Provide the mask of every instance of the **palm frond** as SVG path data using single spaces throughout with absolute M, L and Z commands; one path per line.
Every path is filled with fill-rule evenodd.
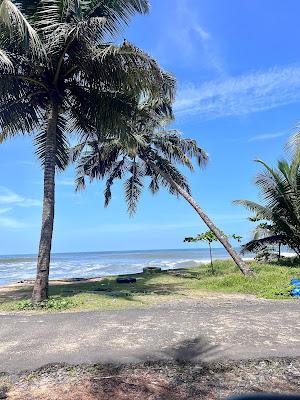
M 297 154 L 290 163 L 285 160 L 279 160 L 276 169 L 270 167 L 260 159 L 258 162 L 263 165 L 265 170 L 257 176 L 256 181 L 262 195 L 265 204 L 261 205 L 251 201 L 243 200 L 236 201 L 235 203 L 242 205 L 254 212 L 256 214 L 250 219 L 254 222 L 264 220 L 269 222 L 258 225 L 255 234 L 255 239 L 245 245 L 246 250 L 252 250 L 261 249 L 264 245 L 275 243 L 278 239 L 280 243 L 285 244 L 299 253 L 300 249 L 300 176 L 299 164 L 296 159 Z
M 2 130 L 1 135 L 3 140 L 9 137 L 12 137 L 20 133 L 22 134 L 31 133 L 32 131 L 40 126 L 40 117 L 39 110 L 31 104 L 15 100 L 12 100 L 5 105 L 0 111 L 0 126 Z
M 233 204 L 240 205 L 255 213 L 255 218 L 257 218 L 257 220 L 269 220 L 272 216 L 272 214 L 268 208 L 255 202 L 247 200 L 237 200 L 233 201 Z
M 111 188 L 113 184 L 116 179 L 122 179 L 124 174 L 126 170 L 126 159 L 124 156 L 121 160 L 117 161 L 108 173 L 108 177 L 106 181 L 105 189 L 104 194 L 105 202 L 104 204 L 106 208 L 108 206 L 112 196 Z
M 293 135 L 292 135 L 288 141 L 286 148 L 288 153 L 291 157 L 293 161 L 293 166 L 295 169 L 299 169 L 300 161 L 300 134 L 299 125 L 298 127 L 298 131 Z
M 14 71 L 14 66 L 12 62 L 9 57 L 5 51 L 0 49 L 0 72 L 1 74 Z
M 55 0 L 40 0 L 37 5 L 36 8 L 32 14 L 33 20 L 32 25 L 39 31 L 53 32 L 58 29 L 61 24 L 64 26 L 62 16 L 65 1 Z
M 267 245 L 282 244 L 287 245 L 289 244 L 287 238 L 283 235 L 271 235 L 273 236 L 269 236 L 259 239 L 253 240 L 242 246 L 241 253 L 243 254 L 247 252 L 257 252 L 264 248 Z
M 111 45 L 100 48 L 95 52 L 93 62 L 86 66 L 86 73 L 90 73 L 90 78 L 101 74 L 108 86 L 115 86 L 117 90 L 121 90 L 125 93 L 136 91 L 140 92 L 140 98 L 145 97 L 151 99 L 167 99 L 171 101 L 174 99 L 176 87 L 174 79 L 168 74 L 164 73 L 153 58 L 130 43 L 125 42 L 122 46 Z M 103 71 L 107 72 L 105 78 L 103 75 Z M 123 85 L 127 83 L 127 87 Z M 107 74 L 110 70 L 110 75 Z
M 43 45 L 37 33 L 24 16 L 18 8 L 12 1 L 8 0 L 1 0 L 0 5 L 0 23 L 7 29 L 10 34 L 10 36 L 16 38 L 17 33 L 23 41 L 26 47 L 35 55 L 39 57 L 45 57 L 45 50 Z
M 158 150 L 167 158 L 171 161 L 181 164 L 187 167 L 191 170 L 193 170 L 192 158 L 196 158 L 197 162 L 200 167 L 204 167 L 207 163 L 208 157 L 206 153 L 203 149 L 199 148 L 196 141 L 191 139 L 183 138 L 181 134 L 177 131 L 163 131 L 165 130 L 155 132 L 152 138 L 153 143 Z
M 66 122 L 64 118 L 60 115 L 58 122 L 56 136 L 56 167 L 60 170 L 64 170 L 70 161 L 69 143 L 65 133 Z M 44 164 L 46 153 L 47 132 L 43 131 L 35 136 L 35 140 L 36 150 L 36 154 L 40 161 L 43 166 Z
M 81 3 L 82 15 L 84 19 L 92 17 L 105 17 L 106 21 L 105 27 L 105 31 L 111 35 L 115 35 L 119 30 L 123 24 L 127 24 L 130 21 L 131 17 L 138 13 L 143 15 L 149 11 L 149 4 L 147 0 L 82 0 Z
M 160 183 L 168 189 L 170 193 L 177 196 L 178 194 L 174 187 L 171 183 L 172 181 L 181 187 L 190 194 L 190 188 L 186 178 L 176 167 L 173 163 L 166 159 L 162 157 L 154 151 L 151 150 L 147 152 L 143 152 L 140 156 L 143 161 L 147 164 L 151 172 L 151 177 L 152 175 L 156 176 Z
M 131 165 L 130 170 L 131 175 L 124 184 L 125 196 L 126 201 L 129 215 L 133 215 L 136 211 L 138 201 L 142 191 L 143 185 L 142 176 L 143 178 L 143 168 L 139 163 L 134 160 Z

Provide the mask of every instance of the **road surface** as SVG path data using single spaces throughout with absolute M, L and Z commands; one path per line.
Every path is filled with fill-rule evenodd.
M 66 363 L 71 364 L 107 362 L 122 363 L 164 359 L 204 360 L 282 357 L 300 357 L 300 301 L 277 301 L 240 297 L 236 296 L 213 299 L 204 298 L 170 302 L 146 309 L 138 309 L 98 312 L 40 314 L 0 314 L 0 372 L 12 373 L 35 369 L 50 363 Z

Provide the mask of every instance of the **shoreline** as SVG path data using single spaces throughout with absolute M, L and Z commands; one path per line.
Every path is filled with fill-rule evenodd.
M 87 283 L 94 282 L 99 282 L 104 279 L 108 277 L 112 277 L 121 275 L 123 274 L 113 274 L 109 275 L 102 275 L 91 277 L 87 277 L 57 278 L 49 279 L 49 284 L 60 285 L 65 285 L 83 282 Z M 35 280 L 34 279 L 22 279 L 18 281 L 12 282 L 8 284 L 0 285 L 0 292 L 4 290 L 1 289 L 9 289 L 18 287 L 33 286 Z M 199 266 L 198 264 L 197 266 L 174 268 L 163 269 L 163 271 L 174 271 L 182 269 L 198 268 Z M 293 258 L 297 256 L 296 253 L 283 252 L 281 255 L 284 258 Z M 256 259 L 253 257 L 242 257 L 242 260 L 246 262 L 251 262 Z M 218 259 L 213 259 L 213 261 L 226 261 L 230 260 L 230 257 L 226 258 Z M 203 260 L 203 262 L 199 261 L 199 264 L 205 265 L 209 264 L 209 260 Z M 126 273 L 122 275 L 135 275 L 139 273 L 134 272 L 130 273 Z M 142 274 L 141 270 L 140 274 Z
M 71 284 L 83 282 L 89 283 L 90 282 L 97 282 L 102 280 L 108 277 L 112 277 L 122 275 L 127 276 L 139 274 L 143 274 L 142 270 L 141 272 L 135 272 L 120 274 L 102 275 L 91 277 L 74 277 L 68 278 L 66 277 L 49 279 L 49 284 L 62 285 L 67 284 Z M 21 279 L 4 285 L 0 284 L 0 293 L 1 289 L 10 288 L 20 287 L 29 286 L 27 285 L 33 286 L 35 279 L 34 278 L 30 279 Z M 206 265 L 210 263 L 210 261 L 205 259 L 204 261 L 199 261 L 199 265 L 187 267 L 170 268 L 162 269 L 164 271 L 174 271 L 182 269 L 191 268 L 197 268 L 201 265 Z M 242 257 L 243 261 L 248 262 L 254 261 L 254 257 Z M 226 258 L 220 258 L 213 259 L 213 261 L 225 261 L 230 260 L 230 257 Z

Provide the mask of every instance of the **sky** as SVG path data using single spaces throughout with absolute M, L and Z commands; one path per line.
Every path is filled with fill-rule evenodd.
M 142 48 L 158 60 L 161 66 L 176 77 L 178 86 L 175 107 L 176 121 L 172 124 L 186 137 L 195 138 L 211 159 L 205 170 L 195 170 L 194 174 L 187 173 L 193 195 L 218 226 L 227 234 L 239 234 L 246 240 L 250 238 L 253 225 L 247 220 L 248 212 L 232 203 L 237 198 L 260 200 L 253 180 L 261 168 L 253 161 L 258 158 L 275 165 L 277 159 L 285 156 L 285 145 L 300 119 L 300 72 L 298 20 L 300 5 L 298 0 L 157 0 L 152 0 L 150 15 L 136 17 L 120 36 L 120 42 L 124 38 Z M 101 183 L 90 184 L 85 192 L 74 193 L 74 170 L 70 166 L 65 172 L 57 174 L 56 216 L 53 246 L 53 252 L 95 251 L 139 249 L 190 248 L 190 244 L 183 243 L 184 237 L 194 235 L 207 229 L 196 213 L 184 200 L 172 196 L 162 189 L 158 195 L 153 196 L 145 190 L 134 218 L 128 216 L 121 185 L 115 185 L 111 205 L 105 209 L 103 205 L 103 187 Z M 42 171 L 35 155 L 31 137 L 18 137 L 0 145 L 0 254 L 33 254 L 37 252 L 41 219 Z

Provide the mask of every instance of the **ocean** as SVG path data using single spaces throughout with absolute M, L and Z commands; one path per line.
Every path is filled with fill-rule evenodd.
M 142 272 L 143 268 L 149 266 L 157 266 L 163 269 L 173 269 L 185 267 L 193 267 L 209 261 L 209 250 L 200 248 L 202 249 L 153 250 L 137 251 L 115 251 L 76 253 L 64 253 L 52 255 L 51 264 L 50 279 L 106 276 L 120 274 L 129 274 Z M 8 256 L 0 256 L 0 285 L 4 285 L 26 279 L 34 279 L 36 272 L 36 255 L 10 255 Z M 213 249 L 213 255 L 214 259 L 224 259 L 229 257 L 225 250 L 221 248 Z

